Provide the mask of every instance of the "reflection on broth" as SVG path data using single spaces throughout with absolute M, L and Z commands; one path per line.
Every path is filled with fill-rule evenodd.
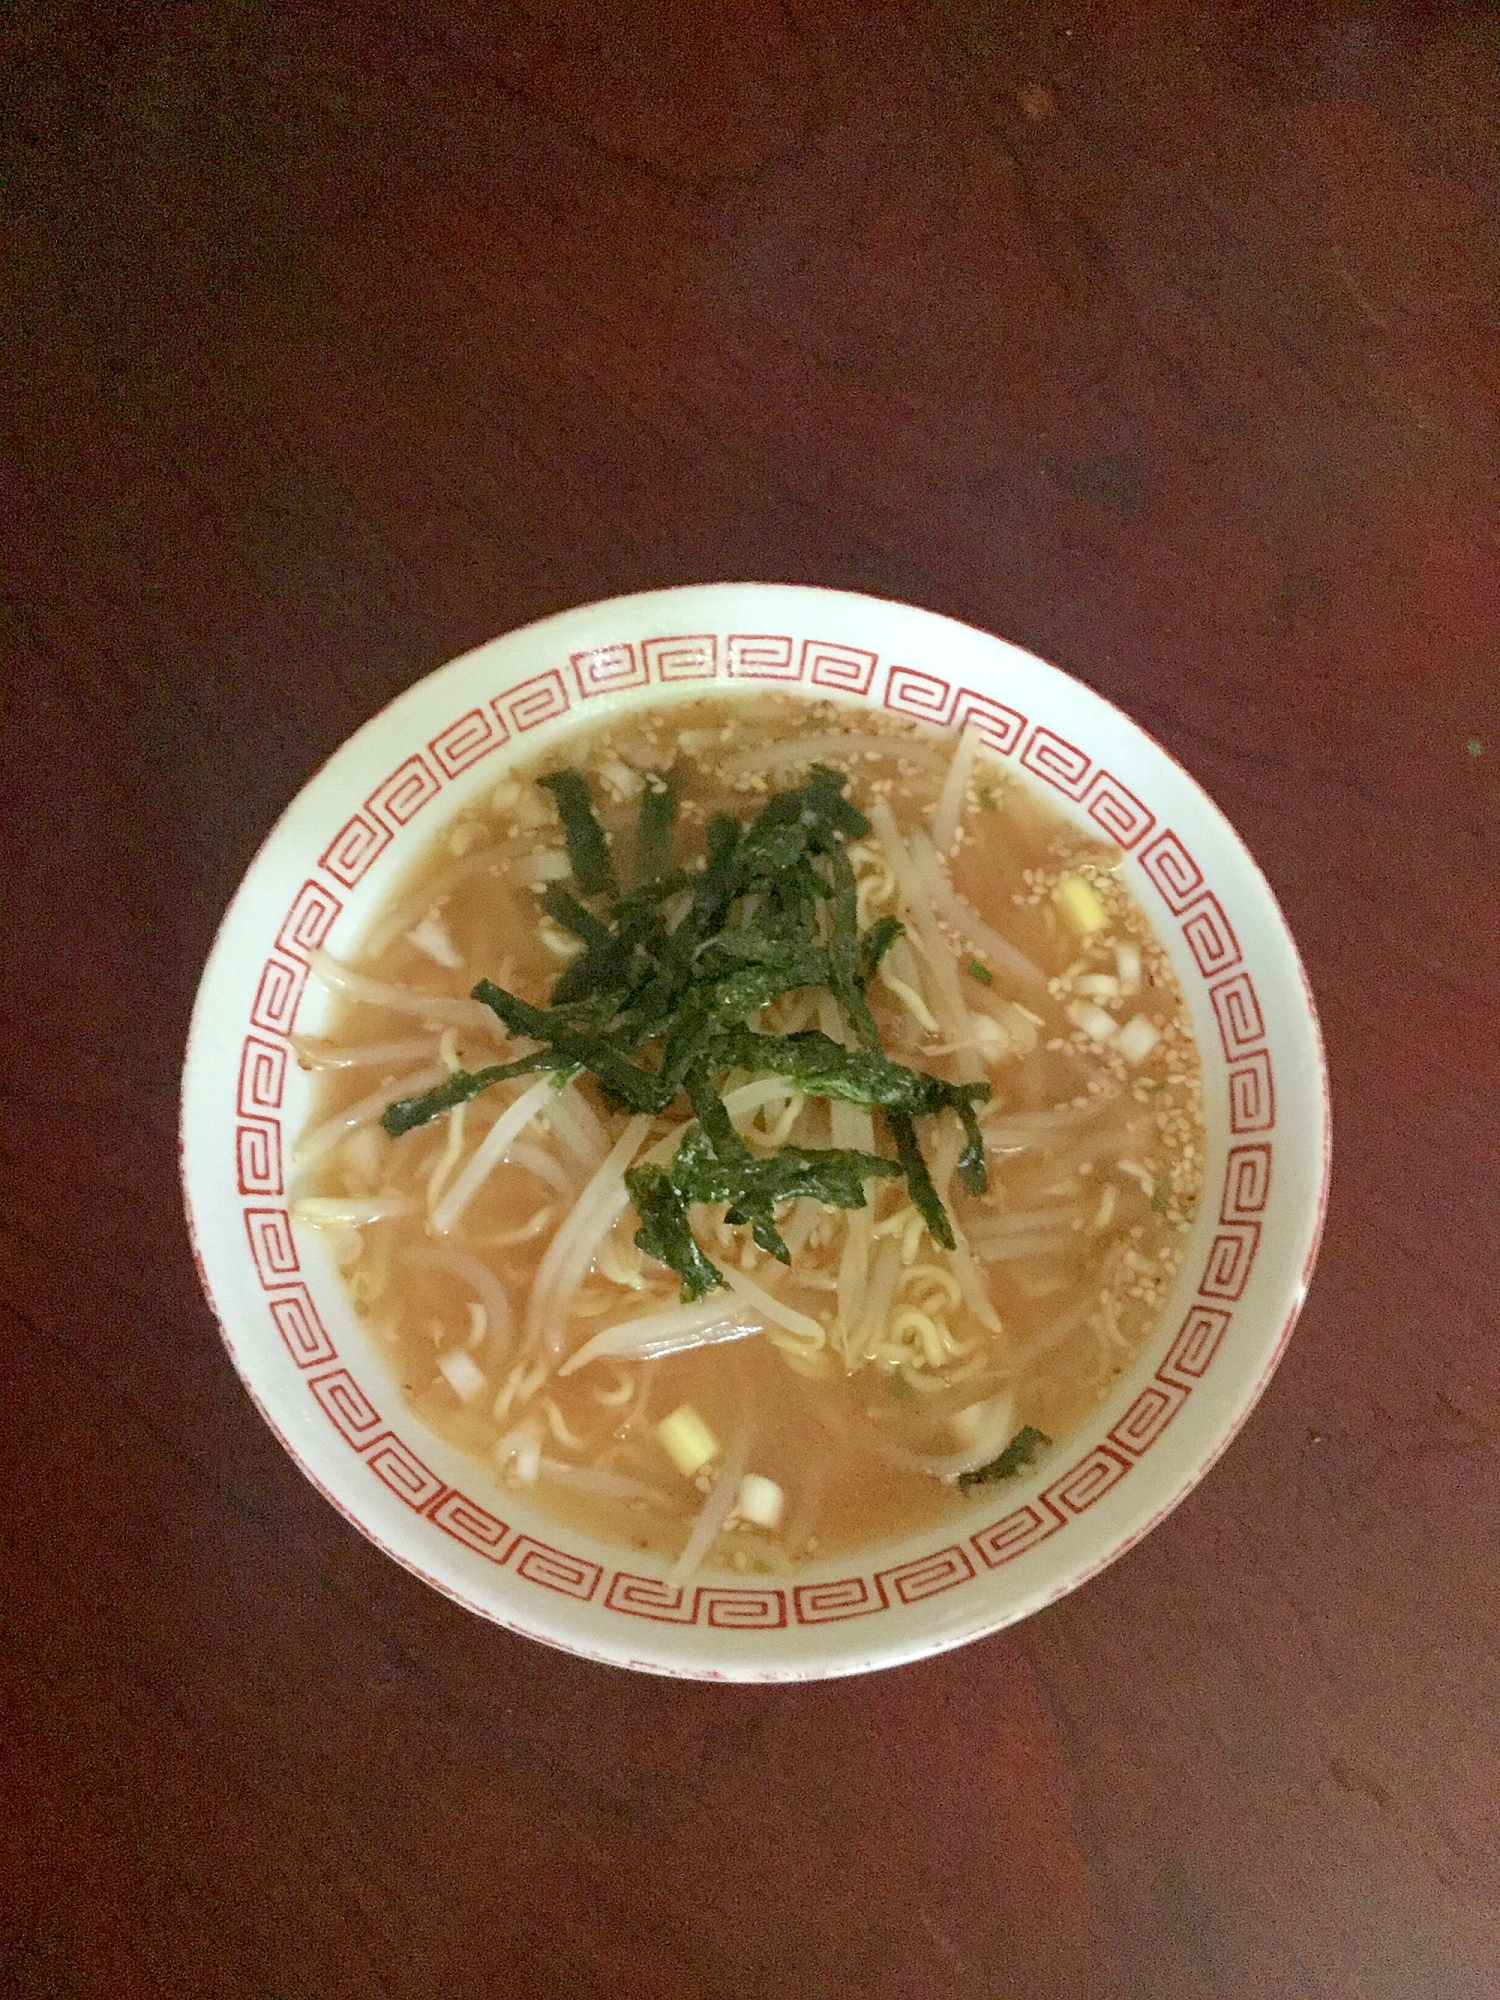
M 315 962 L 336 1003 L 328 1033 L 298 1048 L 321 1087 L 298 1153 L 297 1222 L 327 1230 L 355 1302 L 421 1419 L 563 1519 L 666 1558 L 680 1579 L 702 1567 L 764 1574 L 917 1530 L 1046 1453 L 1108 1389 L 1153 1327 L 1178 1263 L 1202 1177 L 1201 1079 L 1191 1031 L 1165 954 L 1116 872 L 1117 853 L 1078 833 L 974 739 L 785 695 L 661 704 L 575 735 L 451 822 L 370 929 L 358 963 Z

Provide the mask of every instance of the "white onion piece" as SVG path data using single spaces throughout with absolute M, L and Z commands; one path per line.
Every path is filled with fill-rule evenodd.
M 763 1333 L 765 1325 L 745 1308 L 726 1303 L 721 1296 L 711 1295 L 708 1299 L 647 1314 L 609 1326 L 592 1337 L 557 1370 L 560 1378 L 602 1358 L 633 1361 L 654 1360 Z
M 572 874 L 571 863 L 566 853 L 560 850 L 548 850 L 522 861 L 517 868 L 518 878 L 533 888 L 565 880 Z
M 1131 1065 L 1139 1064 L 1151 1053 L 1160 1038 L 1160 1031 L 1145 1014 L 1136 1014 L 1120 1030 L 1114 1045 Z
M 1008 1439 L 1014 1425 L 1015 1399 L 1010 1391 L 1002 1391 L 996 1396 L 964 1407 L 954 1412 L 949 1419 L 951 1427 L 963 1446 L 971 1448 L 988 1439 L 998 1430 Z
M 1115 975 L 1106 973 L 1091 973 L 1078 976 L 1073 983 L 1076 992 L 1085 998 L 1105 1004 L 1116 1003 L 1121 997 L 1120 981 Z
M 763 1475 L 747 1472 L 740 1481 L 735 1508 L 740 1517 L 762 1528 L 773 1530 L 779 1527 L 784 1509 L 785 1497 L 783 1489 L 774 1481 Z
M 405 933 L 406 940 L 443 969 L 454 970 L 462 967 L 464 960 L 436 910 L 432 908 L 418 924 Z
M 1119 1025 L 1113 1016 L 1092 1001 L 1084 998 L 1077 998 L 1067 1002 L 1065 1011 L 1068 1017 L 1090 1040 L 1101 1044 L 1115 1038 Z
M 485 1375 L 466 1351 L 459 1349 L 440 1355 L 437 1363 L 438 1369 L 461 1403 L 467 1406 L 475 1402 L 486 1393 L 490 1385 Z

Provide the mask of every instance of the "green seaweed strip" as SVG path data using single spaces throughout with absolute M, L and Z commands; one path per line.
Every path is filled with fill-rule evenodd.
M 538 782 L 553 793 L 562 820 L 569 858 L 579 887 L 584 895 L 616 894 L 616 883 L 607 839 L 595 813 L 588 784 L 577 771 L 566 769 L 541 778 Z
M 898 1158 L 905 1174 L 911 1197 L 935 1242 L 949 1250 L 955 1249 L 956 1241 L 952 1227 L 925 1162 L 911 1117 L 908 1113 L 886 1110 L 885 1116 L 895 1142 Z
M 670 781 L 653 775 L 648 779 L 641 797 L 638 816 L 638 867 L 642 876 L 648 878 L 658 875 L 670 864 L 672 831 L 676 820 L 678 803 L 675 790 Z
M 863 934 L 860 940 L 860 958 L 862 975 L 866 983 L 874 977 L 885 955 L 898 938 L 905 935 L 905 927 L 897 918 L 886 916 L 877 920 Z
M 721 1274 L 698 1247 L 689 1227 L 685 1201 L 664 1168 L 649 1164 L 630 1169 L 625 1176 L 627 1190 L 641 1220 L 633 1241 L 639 1249 L 675 1271 L 682 1282 L 681 1298 L 685 1304 L 724 1284 Z
M 393 1139 L 420 1127 L 505 1080 L 540 1071 L 566 1066 L 550 1051 L 542 1051 L 510 1063 L 493 1065 L 472 1072 L 456 1071 L 441 1084 L 420 1095 L 392 1102 L 382 1115 L 380 1123 Z
M 1020 1430 L 999 1455 L 984 1466 L 959 1476 L 958 1482 L 961 1489 L 1013 1477 L 1031 1462 L 1038 1450 L 1046 1448 L 1052 1440 L 1035 1427 L 1027 1426 Z

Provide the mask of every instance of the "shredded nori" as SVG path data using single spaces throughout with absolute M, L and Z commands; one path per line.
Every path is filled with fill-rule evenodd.
M 964 1124 L 959 1180 L 973 1194 L 987 1186 L 982 1139 L 974 1107 L 990 1095 L 985 1083 L 956 1084 L 896 1062 L 883 1053 L 864 989 L 903 927 L 889 916 L 859 931 L 855 880 L 845 844 L 868 833 L 870 823 L 845 797 L 844 775 L 818 765 L 804 785 L 773 795 L 748 825 L 722 813 L 708 821 L 702 865 L 691 871 L 671 862 L 678 799 L 671 776 L 649 778 L 639 808 L 635 855 L 641 880 L 625 893 L 585 778 L 567 769 L 541 779 L 558 802 L 575 888 L 552 884 L 541 898 L 548 914 L 584 946 L 539 1008 L 483 978 L 471 990 L 512 1032 L 541 1046 L 517 1062 L 454 1075 L 431 1092 L 390 1105 L 382 1122 L 393 1137 L 415 1128 L 505 1078 L 548 1069 L 592 1075 L 609 1102 L 635 1113 L 660 1114 L 684 1090 L 694 1113 L 670 1167 L 638 1166 L 626 1179 L 642 1223 L 635 1241 L 682 1278 L 684 1300 L 700 1297 L 723 1279 L 693 1239 L 687 1211 L 693 1203 L 725 1204 L 729 1221 L 748 1224 L 759 1246 L 785 1262 L 788 1252 L 774 1222 L 775 1207 L 800 1197 L 847 1209 L 863 1206 L 871 1179 L 902 1177 L 935 1242 L 951 1250 L 956 1238 L 924 1158 L 914 1121 L 949 1110 Z M 881 1110 L 896 1158 L 852 1149 L 785 1146 L 763 1157 L 736 1134 L 715 1082 L 731 1070 L 775 1074 L 805 1092 Z M 746 1026 L 759 1009 L 788 991 L 821 986 L 835 997 L 857 1047 L 818 1031 L 773 1036 Z M 686 890 L 692 895 L 686 911 L 670 923 L 663 907 Z
M 552 1051 L 546 1050 L 510 1063 L 490 1065 L 473 1072 L 455 1071 L 440 1085 L 418 1096 L 392 1102 L 383 1114 L 380 1122 L 389 1135 L 395 1138 L 472 1099 L 499 1082 L 531 1073 L 562 1067 Z
M 1038 1451 L 1050 1445 L 1051 1439 L 1035 1427 L 1027 1426 L 1018 1432 L 996 1458 L 978 1469 L 959 1475 L 957 1484 L 962 1488 L 985 1484 L 1015 1476 L 1030 1463 Z
M 570 768 L 543 777 L 539 782 L 553 793 L 563 825 L 569 859 L 581 891 L 586 896 L 614 893 L 615 879 L 607 838 L 595 814 L 587 781 Z

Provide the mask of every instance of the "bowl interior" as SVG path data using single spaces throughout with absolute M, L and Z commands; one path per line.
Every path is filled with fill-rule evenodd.
M 269 1423 L 315 1485 L 381 1548 L 454 1598 L 514 1629 L 602 1660 L 700 1677 L 789 1678 L 858 1671 L 919 1656 L 998 1628 L 1069 1590 L 1137 1540 L 1201 1477 L 1254 1405 L 1290 1331 L 1316 1255 L 1329 1164 L 1326 1082 L 1315 1016 L 1297 954 L 1267 885 L 1226 821 L 1173 759 L 1108 702 L 1028 653 L 931 613 L 848 594 L 773 585 L 716 585 L 642 595 L 571 611 L 486 645 L 429 676 L 361 729 L 297 796 L 260 851 L 227 913 L 199 988 L 183 1083 L 183 1183 L 200 1273 L 234 1363 Z M 441 823 L 521 759 L 623 705 L 769 686 L 957 728 L 966 722 L 1091 832 L 1123 849 L 1130 883 L 1174 961 L 1203 1057 L 1208 1158 L 1205 1192 L 1178 1280 L 1153 1337 L 1088 1423 L 1034 1473 L 982 1494 L 945 1528 L 777 1579 L 666 1586 L 661 1564 L 558 1524 L 419 1424 L 362 1328 L 323 1242 L 290 1223 L 286 1195 L 290 1147 L 307 1114 L 311 1086 L 290 1054 L 290 1032 L 316 1029 L 328 1001 L 307 971 L 313 949 L 348 950 Z

